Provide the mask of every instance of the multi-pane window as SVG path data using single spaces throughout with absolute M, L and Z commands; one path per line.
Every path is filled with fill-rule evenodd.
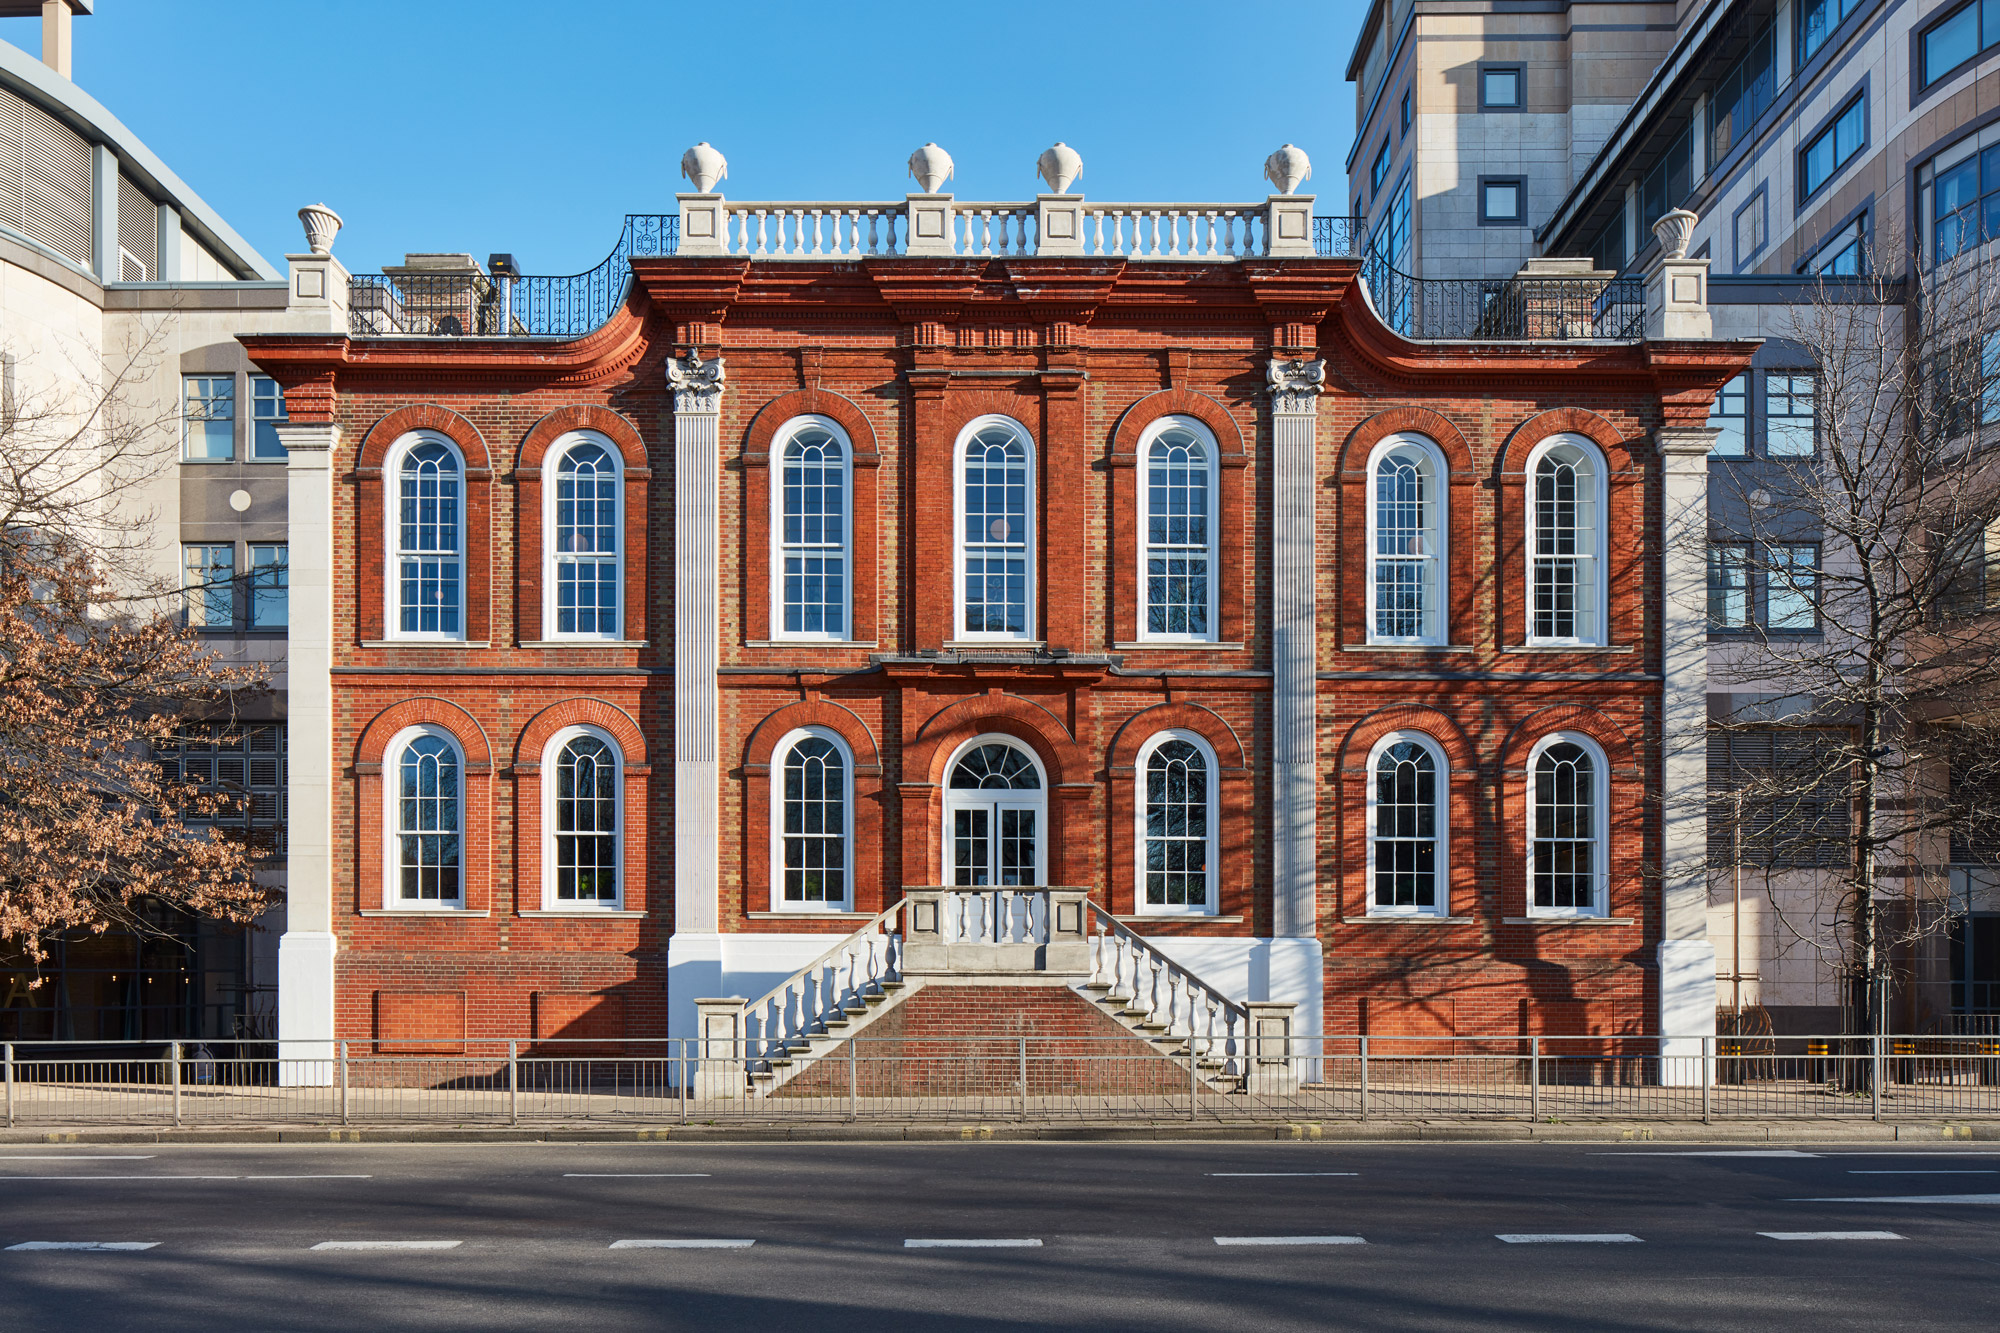
M 556 757 L 552 820 L 555 903 L 615 904 L 619 901 L 618 867 L 619 804 L 617 759 L 610 746 L 597 736 L 586 733 L 569 738 Z
M 283 391 L 276 381 L 268 377 L 253 375 L 251 381 L 253 416 L 253 431 L 251 445 L 251 459 L 262 461 L 285 460 L 289 453 L 278 436 L 277 427 L 288 420 Z
M 1146 511 L 1144 528 L 1145 636 L 1204 639 L 1212 636 L 1212 449 L 1204 434 L 1177 421 L 1157 433 L 1146 452 L 1144 482 Z
M 190 626 L 205 629 L 228 629 L 234 626 L 235 574 L 235 549 L 232 543 L 216 544 L 191 544 L 183 547 L 183 579 L 186 619 Z
M 249 547 L 248 586 L 249 609 L 248 622 L 251 627 L 264 629 L 283 628 L 288 625 L 288 546 L 282 543 L 250 543 Z
M 1711 455 L 1738 458 L 1747 454 L 1747 431 L 1749 411 L 1747 375 L 1739 374 L 1731 379 L 1723 386 L 1713 403 L 1707 425 L 1720 431 L 1711 446 Z
M 809 420 L 791 432 L 780 454 L 778 552 L 780 587 L 780 634 L 841 640 L 847 633 L 849 585 L 848 454 L 843 439 L 821 422 Z
M 1429 450 L 1418 444 L 1399 444 L 1381 452 L 1374 465 L 1370 549 L 1372 597 L 1370 637 L 1378 641 L 1440 642 L 1440 481 L 1437 461 Z
M 1537 750 L 1531 772 L 1531 838 L 1530 859 L 1531 905 L 1534 910 L 1562 914 L 1591 914 L 1597 912 L 1602 853 L 1599 843 L 1600 792 L 1596 757 L 1574 740 L 1558 739 Z
M 1752 595 L 1749 546 L 1744 543 L 1710 543 L 1708 550 L 1708 618 L 1711 629 L 1738 629 L 1752 625 Z
M 1803 66 L 1824 44 L 1838 24 L 1860 4 L 1862 0 L 1800 0 L 1793 13 L 1796 38 L 1796 66 Z
M 1598 636 L 1598 475 L 1592 456 L 1577 444 L 1559 443 L 1542 450 L 1531 474 L 1532 514 L 1530 635 L 1534 640 L 1596 643 Z
M 406 906 L 456 906 L 462 899 L 462 765 L 457 747 L 449 740 L 434 732 L 419 732 L 404 744 L 393 767 L 393 862 L 396 903 Z
M 1769 628 L 1780 630 L 1811 630 L 1818 626 L 1819 548 L 1815 543 L 1776 543 L 1768 547 L 1766 581 L 1766 617 Z
M 220 809 L 205 813 L 183 813 L 183 823 L 191 827 L 212 827 L 265 853 L 282 857 L 286 850 L 286 732 L 282 722 L 191 722 L 182 724 L 177 734 L 154 750 L 164 783 L 191 785 L 205 793 L 217 793 L 227 798 Z
M 564 451 L 555 478 L 552 564 L 554 612 L 553 630 L 556 634 L 616 638 L 619 632 L 619 479 L 617 467 L 606 448 L 586 441 Z
M 1430 913 L 1440 909 L 1442 816 L 1439 760 L 1428 745 L 1413 739 L 1394 740 L 1381 749 L 1374 763 L 1370 852 L 1373 886 L 1371 911 Z
M 404 452 L 398 471 L 399 509 L 394 530 L 397 536 L 395 575 L 399 631 L 404 634 L 456 638 L 462 634 L 461 470 L 457 455 L 447 445 L 424 439 Z
M 234 459 L 235 378 L 232 374 L 219 376 L 187 376 L 183 378 L 183 458 L 193 461 L 226 461 Z
M 848 767 L 843 750 L 828 737 L 809 732 L 794 740 L 781 764 L 780 901 L 783 905 L 841 906 L 848 898 Z
M 1800 199 L 1808 198 L 1823 186 L 1866 145 L 1866 104 L 1863 98 L 1858 97 L 1834 117 L 1833 121 L 1799 152 Z
M 1754 124 L 1772 104 L 1777 88 L 1776 51 L 1773 26 L 1768 20 L 1754 33 L 1740 58 L 1719 81 L 1710 96 L 1708 109 L 1710 150 L 1706 160 L 1712 167 L 1723 162 L 1733 148 L 1745 140 Z
M 964 442 L 961 453 L 959 553 L 961 576 L 961 634 L 978 637 L 1027 639 L 1033 636 L 1031 575 L 1032 539 L 1030 512 L 1032 489 L 1032 455 L 1027 441 L 1015 427 L 998 421 L 979 425 Z
M 1939 264 L 2000 235 L 2000 144 L 1994 144 L 1947 167 L 1936 170 L 1931 192 L 1933 203 L 1931 233 L 1933 260 Z
M 1390 163 L 1390 142 L 1385 138 L 1376 155 L 1370 169 L 1370 190 L 1378 195 L 1387 177 Z
M 1707 736 L 1707 855 L 1710 866 L 1827 867 L 1847 861 L 1851 812 L 1847 772 L 1853 746 L 1840 732 L 1800 728 L 1712 729 Z
M 1810 372 L 1776 371 L 1766 373 L 1764 386 L 1765 426 L 1765 451 L 1769 457 L 1809 457 L 1814 454 L 1816 437 L 1815 376 Z
M 1161 741 L 1150 749 L 1144 768 L 1144 798 L 1143 869 L 1145 904 L 1148 908 L 1202 911 L 1210 907 L 1211 767 L 1205 751 L 1187 739 L 1176 737 Z
M 1927 86 L 1992 46 L 2000 43 L 2000 0 L 1970 0 L 1920 34 L 1919 41 L 1922 72 L 1918 82 L 1920 87 Z

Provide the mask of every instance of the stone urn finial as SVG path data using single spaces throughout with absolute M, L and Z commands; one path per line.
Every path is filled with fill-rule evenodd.
M 950 154 L 933 142 L 927 142 L 910 156 L 908 165 L 910 174 L 917 180 L 924 194 L 939 194 L 944 183 L 953 177 L 954 164 Z
M 1677 208 L 1665 214 L 1652 224 L 1652 229 L 1661 246 L 1663 258 L 1673 260 L 1685 258 L 1699 217 L 1692 211 Z
M 1059 141 L 1039 156 L 1037 163 L 1037 171 L 1052 193 L 1060 195 L 1069 193 L 1071 184 L 1081 175 L 1083 163 L 1079 153 Z
M 716 184 L 727 177 L 727 161 L 723 154 L 703 140 L 687 150 L 681 161 L 681 175 L 693 184 L 696 193 L 705 194 L 713 193 Z
M 1299 186 L 1311 178 L 1311 166 L 1308 153 L 1287 142 L 1267 157 L 1264 167 L 1264 176 L 1280 193 L 1288 195 L 1296 193 Z
M 316 255 L 330 255 L 334 240 L 343 223 L 341 217 L 322 202 L 299 209 L 298 215 L 303 224 L 309 250 Z

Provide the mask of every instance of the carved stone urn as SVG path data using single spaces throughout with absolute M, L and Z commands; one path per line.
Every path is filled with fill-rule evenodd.
M 712 194 L 717 183 L 727 177 L 727 162 L 723 154 L 703 140 L 687 150 L 681 161 L 681 174 L 694 185 L 695 193 Z
M 1036 168 L 1052 194 L 1069 194 L 1071 185 L 1081 175 L 1083 163 L 1079 153 L 1059 141 L 1040 155 Z
M 299 209 L 298 215 L 303 224 L 309 250 L 314 254 L 329 255 L 335 238 L 343 223 L 341 217 L 322 202 Z
M 1661 217 L 1652 224 L 1653 231 L 1661 246 L 1663 259 L 1677 260 L 1685 257 L 1692 238 L 1693 231 L 1699 219 L 1697 213 L 1684 209 L 1674 209 Z
M 939 194 L 944 183 L 953 177 L 954 164 L 950 154 L 933 142 L 928 142 L 911 155 L 908 165 L 911 176 L 918 181 L 923 194 Z
M 1299 186 L 1311 178 L 1311 166 L 1308 154 L 1294 145 L 1287 143 L 1271 154 L 1264 164 L 1264 176 L 1280 193 L 1288 195 L 1296 193 Z

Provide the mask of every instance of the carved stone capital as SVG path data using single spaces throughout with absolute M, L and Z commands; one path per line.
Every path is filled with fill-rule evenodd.
M 1267 382 L 1272 398 L 1274 412 L 1281 414 L 1310 415 L 1316 411 L 1316 398 L 1323 390 L 1326 372 L 1324 360 L 1274 357 L 1268 363 Z
M 724 358 L 719 356 L 705 361 L 695 352 L 690 352 L 685 359 L 666 361 L 665 368 L 667 381 L 674 394 L 676 414 L 701 413 L 718 414 L 725 380 Z

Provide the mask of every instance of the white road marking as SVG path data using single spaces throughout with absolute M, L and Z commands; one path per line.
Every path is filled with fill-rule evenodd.
M 459 1240 L 357 1240 L 353 1241 L 328 1241 L 318 1243 L 308 1248 L 315 1251 L 409 1250 L 428 1251 L 455 1249 L 464 1243 Z
M 1586 1155 L 1606 1156 L 1681 1157 L 1755 1158 L 1816 1158 L 1824 1154 L 1786 1149 L 1770 1150 L 1725 1150 L 1679 1151 L 1624 1150 L 1604 1152 L 1593 1152 Z
M 19 1243 L 5 1247 L 9 1252 L 28 1251 L 138 1252 L 155 1248 L 159 1242 L 60 1242 L 37 1241 Z
M 118 1161 L 141 1160 L 153 1160 L 153 1155 L 55 1154 L 53 1155 L 16 1155 L 0 1156 L 0 1162 L 9 1161 L 92 1161 L 111 1160 Z
M 1981 1193 L 1952 1195 L 1878 1196 L 1797 1198 L 1786 1201 L 1892 1204 L 1951 1204 L 2000 1205 L 2000 1193 Z
M 609 1249 L 724 1249 L 749 1248 L 755 1244 L 754 1239 L 628 1239 L 612 1242 Z
M 1366 1244 L 1365 1238 L 1358 1236 L 1217 1236 L 1212 1239 L 1219 1246 L 1305 1246 Z
M 234 1181 L 257 1180 L 356 1179 L 373 1179 L 373 1175 L 340 1174 L 282 1175 L 85 1175 L 79 1174 L 36 1176 L 0 1174 L 0 1181 L 14 1180 L 23 1181 Z
M 581 1173 L 564 1173 L 563 1178 L 663 1178 L 667 1179 L 690 1178 L 710 1178 L 711 1173 Z
M 1567 1243 L 1640 1243 L 1640 1237 L 1627 1233 L 1513 1233 L 1496 1235 L 1496 1239 L 1512 1244 Z
M 1897 1233 L 1886 1231 L 1831 1231 L 1827 1232 L 1758 1232 L 1760 1236 L 1780 1241 L 1870 1240 L 1901 1240 L 1906 1238 Z
M 373 1179 L 373 1175 L 363 1174 L 308 1174 L 286 1175 L 270 1174 L 272 1175 L 250 1175 L 239 1178 L 246 1180 L 303 1180 L 326 1179 Z
M 1899 1170 L 1850 1170 L 1848 1174 L 1875 1175 L 1963 1175 L 2000 1173 L 1992 1169 L 1970 1170 L 1936 1169 L 1915 1169 Z
M 903 1247 L 916 1249 L 933 1248 L 1040 1248 L 1043 1244 L 1042 1240 L 1030 1238 L 1013 1238 L 1009 1239 L 906 1239 Z
M 1359 1172 L 1220 1172 L 1203 1174 L 1215 1178 L 1278 1178 L 1301 1177 L 1357 1177 Z

